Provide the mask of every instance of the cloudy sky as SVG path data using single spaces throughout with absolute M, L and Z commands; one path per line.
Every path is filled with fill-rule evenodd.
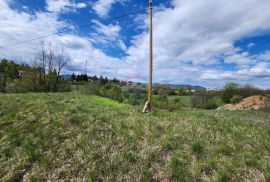
M 200 85 L 213 88 L 220 87 L 226 82 L 235 81 L 242 83 L 250 83 L 262 88 L 270 88 L 270 0 L 239 0 L 235 1 L 221 0 L 153 0 L 154 6 L 154 82 L 177 84 L 187 84 Z M 85 59 L 87 62 L 87 72 L 91 75 L 103 75 L 111 78 L 115 77 L 125 80 L 148 82 L 148 59 L 149 55 L 148 38 L 148 18 L 147 11 L 118 19 L 113 20 L 110 18 L 147 8 L 147 0 L 18 0 L 0 0 L 0 58 L 6 58 L 13 59 L 17 62 L 26 62 L 31 64 L 36 55 L 41 39 L 21 44 L 15 44 L 18 42 L 48 35 L 55 34 L 41 40 L 56 47 L 63 47 L 73 60 L 67 69 L 65 73 L 74 73 L 84 72 Z M 90 25 L 80 29 L 81 25 Z

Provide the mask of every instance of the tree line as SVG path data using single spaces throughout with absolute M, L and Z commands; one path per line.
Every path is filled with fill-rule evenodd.
M 99 77 L 95 76 L 97 75 L 91 76 L 86 75 L 88 74 L 77 74 L 73 73 L 70 78 L 71 81 L 82 82 L 89 82 L 89 81 L 93 83 L 97 83 L 97 82 L 101 84 L 102 85 L 104 85 L 108 83 L 112 83 L 119 84 L 121 81 L 115 78 L 111 80 L 110 81 L 107 77 L 103 77 L 102 75 Z

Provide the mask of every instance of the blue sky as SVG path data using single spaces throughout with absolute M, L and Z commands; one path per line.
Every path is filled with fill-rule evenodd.
M 223 0 L 207 0 L 203 1 L 191 0 L 154 0 L 154 82 L 164 83 L 201 85 L 214 88 L 223 86 L 226 82 L 235 81 L 243 84 L 250 83 L 262 88 L 270 88 L 270 13 L 268 9 L 270 5 L 270 0 L 239 0 L 235 2 Z M 147 12 L 133 15 L 115 20 L 110 18 L 147 8 L 147 0 L 45 0 L 34 1 L 30 0 L 0 0 L 0 22 L 1 26 L 0 35 L 0 46 L 55 33 L 57 34 L 42 40 L 48 45 L 53 46 L 56 50 L 63 47 L 73 60 L 64 73 L 78 73 L 84 70 L 84 62 L 88 59 L 87 72 L 91 75 L 103 75 L 111 78 L 116 77 L 123 80 L 131 80 L 141 82 L 148 82 L 148 17 Z M 0 58 L 7 58 L 33 65 L 41 39 L 27 43 L 0 48 Z M 77 30 L 72 30 L 84 24 L 91 24 L 91 26 Z M 58 34 L 62 30 L 70 30 L 64 33 Z

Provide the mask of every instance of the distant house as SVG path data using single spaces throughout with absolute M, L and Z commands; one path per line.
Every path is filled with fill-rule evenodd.
M 188 89 L 184 91 L 187 93 L 195 93 L 197 91 L 195 89 L 191 89 L 191 90 Z
M 127 84 L 129 86 L 131 86 L 135 84 L 131 81 L 128 81 Z
M 25 71 L 23 70 L 19 70 L 18 73 L 20 77 L 23 77 L 25 75 Z

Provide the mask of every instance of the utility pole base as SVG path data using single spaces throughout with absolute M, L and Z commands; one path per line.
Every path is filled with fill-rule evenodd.
M 150 104 L 147 100 L 142 111 L 143 113 L 147 113 L 150 112 Z

